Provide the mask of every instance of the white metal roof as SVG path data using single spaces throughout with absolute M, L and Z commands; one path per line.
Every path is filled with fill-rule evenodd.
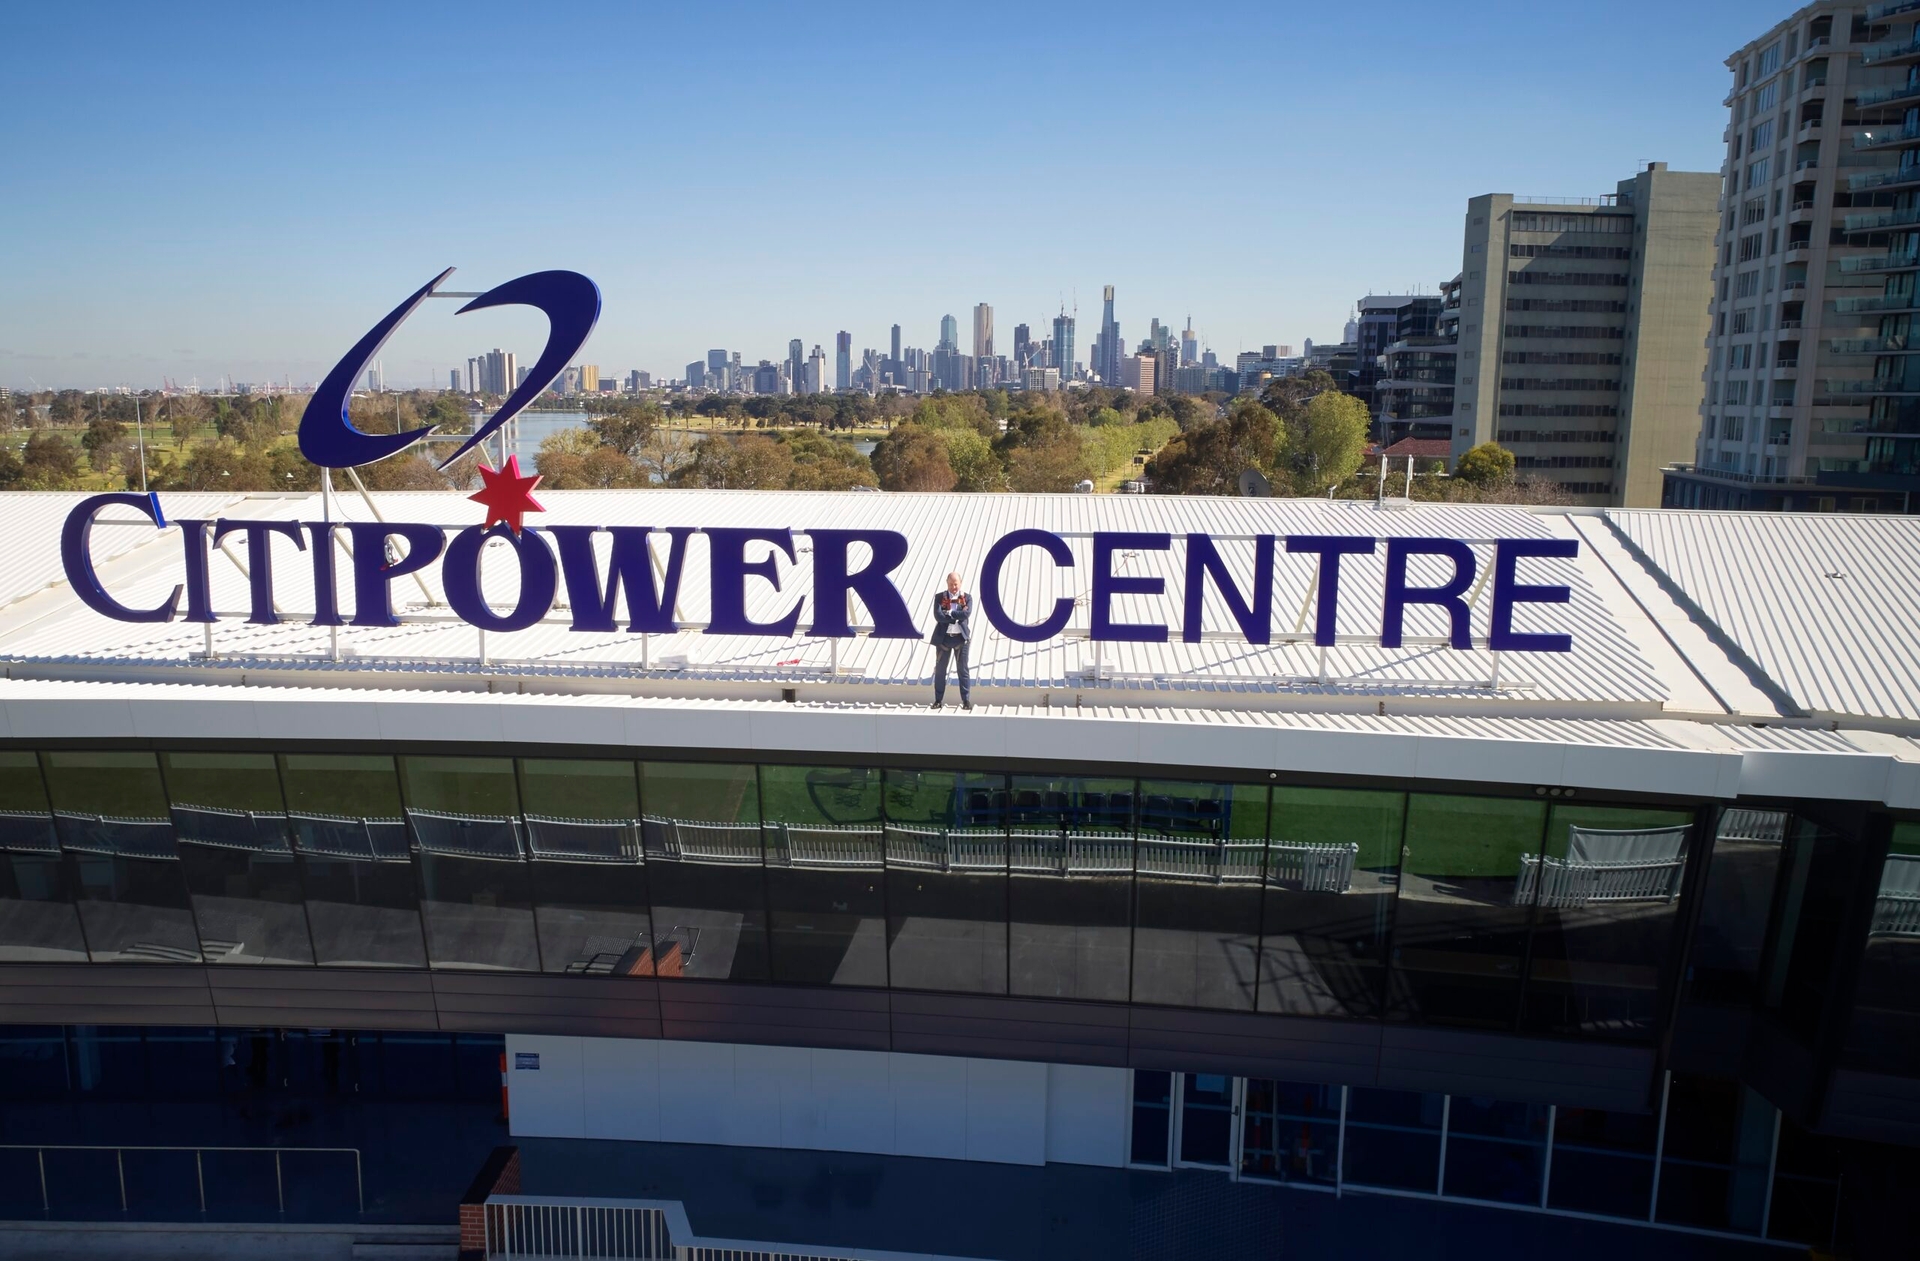
M 1920 520 L 1565 510 L 1194 497 L 844 494 L 699 491 L 542 492 L 543 524 L 898 530 L 910 539 L 909 559 L 893 577 L 923 631 L 932 595 L 950 568 L 975 588 L 986 548 L 1013 529 L 1040 528 L 1066 536 L 1077 564 L 1063 571 L 1033 548 L 1015 553 L 1001 584 L 1012 615 L 1032 622 L 1059 597 L 1076 602 L 1067 635 L 1037 646 L 1007 641 L 975 617 L 976 716 L 1083 753 L 1100 724 L 1156 730 L 1158 739 L 1272 750 L 1266 733 L 1311 732 L 1316 749 L 1343 732 L 1352 749 L 1457 742 L 1488 756 L 1479 777 L 1502 779 L 1512 741 L 1570 751 L 1633 748 L 1646 763 L 1628 784 L 1701 753 L 1756 767 L 1784 757 L 1818 765 L 1907 765 L 1920 726 L 1920 653 L 1913 641 L 1920 562 Z M 809 638 L 812 548 L 802 532 L 779 589 L 749 581 L 749 617 L 770 622 L 802 603 L 795 639 L 707 635 L 706 540 L 693 537 L 679 618 L 692 629 L 655 636 L 573 633 L 565 607 L 523 633 L 482 635 L 446 611 L 433 566 L 424 592 L 408 578 L 392 584 L 400 627 L 326 630 L 303 624 L 313 605 L 308 561 L 284 541 L 273 544 L 281 626 L 248 626 L 244 545 L 212 557 L 217 625 L 116 623 L 84 607 L 59 579 L 58 527 L 79 495 L 0 494 L 0 663 L 0 716 L 43 715 L 10 731 L 59 734 L 39 692 L 151 708 L 160 696 L 226 696 L 234 684 L 298 689 L 298 700 L 370 704 L 384 714 L 438 714 L 444 740 L 486 731 L 438 706 L 455 695 L 541 694 L 541 711 L 673 713 L 676 723 L 777 702 L 761 725 L 805 718 L 814 732 L 860 730 L 927 695 L 932 653 L 922 640 Z M 1560 537 L 1581 543 L 1575 561 L 1529 561 L 1525 580 L 1568 583 L 1570 605 L 1521 607 L 1519 629 L 1572 634 L 1569 654 L 1491 653 L 1353 642 L 1322 652 L 1307 641 L 1252 647 L 1225 635 L 1196 644 L 1178 642 L 1187 533 L 1211 534 L 1243 584 L 1258 534 L 1433 536 L 1473 540 L 1483 572 L 1495 537 Z M 1120 554 L 1117 569 L 1168 579 L 1165 597 L 1119 596 L 1115 617 L 1174 626 L 1169 644 L 1094 644 L 1085 635 L 1093 531 L 1167 532 L 1173 549 Z M 181 535 L 115 509 L 94 532 L 101 579 L 126 604 L 158 603 L 180 579 Z M 457 494 L 336 495 L 334 518 L 478 525 L 482 511 Z M 318 495 L 161 496 L 169 518 L 320 519 Z M 1384 556 L 1345 559 L 1340 631 L 1357 639 L 1378 634 Z M 1276 566 L 1276 631 L 1311 630 L 1314 559 L 1280 551 Z M 498 608 L 512 603 L 512 565 L 489 561 L 486 587 Z M 1227 605 L 1210 589 L 1203 619 L 1209 632 L 1233 629 Z M 1409 636 L 1443 634 L 1437 610 L 1410 609 Z M 1065 730 L 1048 721 L 1069 711 L 1103 717 Z M 1487 635 L 1491 600 L 1474 603 L 1475 639 Z M 341 556 L 340 600 L 350 617 L 352 579 Z M 1415 582 L 1438 580 L 1438 564 L 1416 561 Z M 1714 783 L 1740 783 L 1742 772 L 1719 770 Z M 945 749 L 956 731 L 933 727 Z

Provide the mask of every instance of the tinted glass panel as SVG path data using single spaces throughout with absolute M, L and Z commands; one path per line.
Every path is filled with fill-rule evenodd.
M 1544 1105 L 1509 1102 L 1484 1098 L 1456 1096 L 1449 1103 L 1447 1159 L 1443 1190 L 1446 1195 L 1535 1206 L 1540 1202 L 1545 1164 L 1549 1109 Z
M 1133 1073 L 1133 1090 L 1129 1162 L 1136 1164 L 1164 1167 L 1169 1164 L 1171 1135 L 1172 1073 L 1138 1070 Z
M 87 954 L 66 865 L 61 856 L 37 756 L 30 752 L 0 752 L 0 961 L 85 961 Z
M 765 824 L 768 902 L 774 979 L 795 984 L 885 986 L 887 981 L 884 845 L 881 823 L 882 772 L 863 768 L 761 767 L 760 788 Z
M 407 818 L 417 853 L 421 880 L 421 912 L 431 964 L 436 967 L 538 972 L 540 964 L 532 911 L 531 887 L 511 758 L 402 757 L 399 761 Z
M 1132 997 L 1136 1002 L 1251 1011 L 1255 998 L 1268 797 L 1266 786 L 1145 780 L 1141 787 L 1140 823 L 1136 854 Z
M 1831 1249 L 1840 1199 L 1840 1172 L 1845 1162 L 1841 1144 L 1832 1139 L 1810 1133 L 1783 1117 L 1779 1129 L 1772 1197 L 1767 1216 L 1767 1238 L 1809 1245 L 1824 1252 Z
M 1241 1177 L 1331 1185 L 1336 1181 L 1342 1087 L 1254 1079 L 1246 1082 L 1242 1140 Z
M 1386 954 L 1400 863 L 1406 796 L 1400 793 L 1276 787 L 1265 884 L 1259 991 L 1260 1011 L 1371 1018 L 1379 1013 L 1384 990 Z
M 171 753 L 161 757 L 183 867 L 207 962 L 238 964 L 307 964 L 313 961 L 304 898 L 295 862 L 275 759 L 269 754 Z
M 1761 1225 L 1776 1112 L 1754 1091 L 1732 1080 L 1676 1074 L 1671 1077 L 1656 1217 L 1660 1221 L 1680 1225 L 1756 1233 Z
M 1007 894 L 1005 818 L 1010 794 L 1005 776 L 949 772 L 888 770 L 886 774 L 887 897 L 890 976 L 892 987 L 970 993 L 1005 993 L 1007 985 Z
M 281 757 L 282 779 L 304 889 L 316 963 L 324 964 L 424 967 L 426 960 L 409 838 L 400 800 L 393 759 L 384 755 L 292 754 Z
M 1345 1182 L 1430 1193 L 1438 1189 L 1440 1146 L 1445 1104 L 1443 1095 L 1355 1087 L 1348 1091 L 1346 1138 L 1342 1157 Z
M 642 976 L 655 972 L 650 912 L 641 843 L 636 769 L 631 762 L 524 759 L 519 763 L 526 840 L 530 853 L 537 932 L 544 970 L 580 974 Z
M 1551 809 L 1545 858 L 1529 868 L 1538 901 L 1527 982 L 1523 1028 L 1556 1034 L 1641 1040 L 1654 1036 L 1662 968 L 1670 951 L 1693 817 L 1682 811 L 1555 804 Z
M 1234 1109 L 1234 1078 L 1220 1074 L 1190 1074 L 1182 1074 L 1179 1150 L 1179 1161 L 1184 1164 L 1224 1168 L 1230 1165 Z
M 1518 1013 L 1520 972 L 1535 891 L 1521 881 L 1528 859 L 1537 863 L 1546 815 L 1544 801 L 1411 794 L 1402 878 L 1396 910 L 1393 950 L 1399 990 L 1389 1015 L 1432 1022 L 1511 1029 Z
M 1690 955 L 1689 997 L 1696 1002 L 1746 1008 L 1757 999 L 1757 980 L 1788 818 L 1784 812 L 1743 809 L 1723 810 L 1719 821 L 1694 942 Z
M 752 765 L 660 763 L 642 763 L 643 839 L 653 902 L 657 968 L 660 975 L 762 981 L 768 979 L 765 888 L 756 768 Z
M 1806 819 L 1793 820 L 1784 854 L 1785 878 L 1779 921 L 1763 981 L 1762 1005 L 1776 1013 L 1781 1024 L 1808 1046 L 1817 1044 L 1842 951 L 1847 908 L 1860 867 L 1857 841 Z
M 1009 859 L 1010 987 L 1014 994 L 1126 1002 L 1129 991 L 1135 780 L 1015 775 L 1011 782 Z
M 1896 824 L 1887 856 L 1879 874 L 1873 913 L 1860 967 L 1845 1058 L 1850 1068 L 1908 1077 L 1920 1075 L 1920 824 Z
M 202 957 L 155 755 L 150 753 L 62 752 L 43 755 L 49 795 L 93 961 L 154 962 L 199 962 Z
M 1558 1209 L 1644 1220 L 1650 1208 L 1659 1118 L 1652 1114 L 1633 1114 L 1561 1106 L 1556 1113 L 1549 1206 Z

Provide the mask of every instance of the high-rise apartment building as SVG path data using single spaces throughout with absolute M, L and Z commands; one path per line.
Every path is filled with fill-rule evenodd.
M 890 358 L 896 362 L 902 359 L 902 335 L 901 326 L 895 322 L 891 327 Z
M 993 313 L 990 305 L 983 302 L 977 304 L 973 310 L 973 354 L 976 359 L 991 356 L 993 352 Z
M 1098 352 L 1094 369 L 1103 384 L 1111 386 L 1119 383 L 1122 375 L 1121 364 L 1124 354 L 1114 310 L 1115 286 L 1108 285 L 1103 288 L 1103 312 Z
M 1462 275 L 1441 284 L 1439 317 L 1423 332 L 1399 332 L 1382 357 L 1382 371 L 1373 386 L 1377 436 L 1382 443 L 1391 444 L 1407 437 L 1434 440 L 1452 439 L 1461 301 Z M 1290 356 L 1291 346 L 1273 348 Z
M 1370 414 L 1375 417 L 1375 437 L 1381 437 L 1379 421 L 1381 409 L 1376 387 L 1385 372 L 1387 349 L 1397 342 L 1418 337 L 1432 337 L 1437 326 L 1443 301 L 1439 295 L 1369 295 L 1360 299 L 1355 330 L 1356 366 L 1348 375 L 1346 390 L 1368 404 Z
M 1654 162 L 1610 195 L 1578 202 L 1523 203 L 1504 193 L 1471 199 L 1466 218 L 1452 456 L 1491 440 L 1513 451 L 1520 475 L 1557 483 L 1580 505 L 1651 507 L 1661 503 L 1662 468 L 1689 455 L 1698 423 L 1721 176 L 1672 171 Z
M 1910 338 L 1920 299 L 1920 3 L 1849 4 L 1823 0 L 1802 8 L 1732 54 L 1720 236 L 1713 280 L 1711 360 L 1691 462 L 1666 470 L 1664 503 L 1670 506 L 1782 510 L 1920 512 L 1920 345 Z
M 1031 340 L 1031 331 L 1029 325 L 1022 323 L 1015 326 L 1014 333 L 1014 354 L 1013 359 L 1016 371 L 1023 372 L 1032 360 L 1036 349 Z
M 579 369 L 579 391 L 583 393 L 597 393 L 600 389 L 600 374 L 598 365 L 592 364 L 582 364 Z
M 1121 366 L 1121 384 L 1127 389 L 1142 395 L 1151 395 L 1155 393 L 1157 357 L 1149 352 L 1125 357 Z
M 1051 365 L 1059 369 L 1062 382 L 1073 380 L 1075 356 L 1075 317 L 1067 314 L 1063 310 L 1053 321 Z
M 1198 342 L 1189 315 L 1186 327 L 1183 331 L 1180 338 L 1180 352 L 1181 366 L 1190 366 L 1198 363 Z
M 461 372 L 457 368 L 449 371 L 449 390 L 455 392 L 461 391 Z
M 852 370 L 851 337 L 849 332 L 843 330 L 836 333 L 836 342 L 834 388 L 841 390 L 849 390 L 852 384 Z
M 957 352 L 959 348 L 957 341 L 957 320 L 951 314 L 942 316 L 940 323 L 940 334 L 936 349 Z
M 515 385 L 517 374 L 516 356 L 496 348 L 470 361 L 471 368 L 475 369 L 478 378 L 475 393 L 503 395 L 511 392 Z
M 707 389 L 707 363 L 700 361 L 692 361 L 686 367 L 686 383 L 688 390 Z

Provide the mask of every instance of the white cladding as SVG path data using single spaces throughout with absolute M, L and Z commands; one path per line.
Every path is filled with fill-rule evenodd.
M 511 1130 L 516 1137 L 585 1138 L 841 1151 L 1035 1165 L 1050 1162 L 1118 1166 L 1125 1163 L 1128 1074 L 1121 1069 L 881 1052 L 631 1039 L 509 1035 L 506 1042 Z

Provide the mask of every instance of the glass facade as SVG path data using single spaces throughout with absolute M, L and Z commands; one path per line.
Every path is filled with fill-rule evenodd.
M 1884 859 L 1863 857 L 1858 838 L 1790 813 L 1459 792 L 899 767 L 425 755 L 63 750 L 0 752 L 0 961 L 94 961 L 418 968 L 723 980 L 1121 1002 L 1221 1011 L 1414 1022 L 1540 1035 L 1653 1043 L 1671 983 L 1690 1001 L 1757 1006 L 1802 1039 L 1830 1016 L 1831 979 L 1861 960 L 1846 1066 L 1904 1074 L 1920 1027 L 1919 824 L 1897 823 Z M 1528 1115 L 1473 1137 L 1513 1160 L 1512 1176 L 1484 1195 L 1513 1195 L 1544 1123 Z M 1694 836 L 1712 836 L 1696 939 L 1683 975 L 1674 964 Z M 1863 956 L 1845 927 L 1867 863 L 1880 885 Z M 1305 1176 L 1276 1138 L 1266 1165 L 1271 1177 Z M 1588 1136 L 1593 1161 L 1623 1161 L 1606 1126 Z M 1554 1190 L 1549 1169 L 1524 1176 Z

